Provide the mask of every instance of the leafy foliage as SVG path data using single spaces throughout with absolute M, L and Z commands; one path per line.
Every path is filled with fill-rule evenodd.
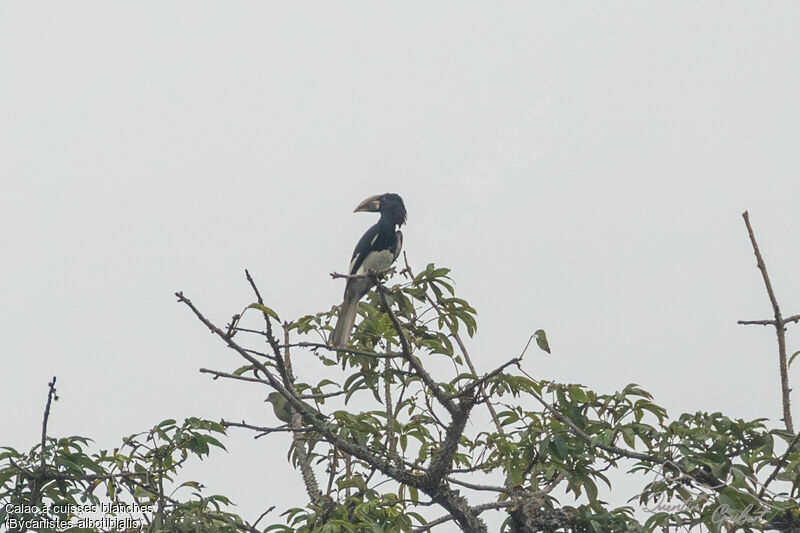
M 476 517 L 485 508 L 507 509 L 506 529 L 516 531 L 651 531 L 676 526 L 755 531 L 775 527 L 791 527 L 800 522 L 798 504 L 800 450 L 785 453 L 794 435 L 766 427 L 765 420 L 732 420 L 719 413 L 684 414 L 672 420 L 642 387 L 633 383 L 614 393 L 602 395 L 577 384 L 561 384 L 531 377 L 518 364 L 481 376 L 474 371 L 463 341 L 477 331 L 476 311 L 457 295 L 448 269 L 430 265 L 415 275 L 406 267 L 403 281 L 372 292 L 359 307 L 360 320 L 348 350 L 334 350 L 325 345 L 335 319 L 335 310 L 309 315 L 284 325 L 287 331 L 300 337 L 293 345 L 308 348 L 329 370 L 324 381 L 314 384 L 284 373 L 280 351 L 263 360 L 263 369 L 250 368 L 254 378 L 264 379 L 264 370 L 291 381 L 300 398 L 313 397 L 315 410 L 323 414 L 331 429 L 308 459 L 330 478 L 329 488 L 308 506 L 287 511 L 287 525 L 275 524 L 274 531 L 411 531 L 426 523 L 418 513 L 431 501 L 437 504 L 436 488 L 417 481 L 433 474 L 438 459 L 447 456 L 446 470 L 437 482 L 466 492 L 471 486 L 470 497 L 480 497 L 481 505 L 471 509 Z M 610 508 L 599 495 L 612 487 L 609 470 L 644 473 L 649 479 L 638 496 L 639 512 L 631 507 Z M 447 406 L 447 397 L 490 406 L 494 429 L 481 426 L 457 428 L 457 414 Z M 442 356 L 450 361 L 451 375 L 432 377 L 425 369 Z M 340 442 L 345 440 L 364 451 L 364 458 L 342 453 Z M 532 334 L 540 350 L 551 351 L 544 329 Z M 782 489 L 776 493 L 765 487 L 769 469 L 781 467 L 772 487 Z M 464 520 L 451 516 L 465 530 L 471 530 Z M 456 431 L 457 438 L 448 443 L 448 435 Z M 267 325 L 273 315 L 264 313 Z
M 0 453 L 0 522 L 8 526 L 9 531 L 23 531 L 23 524 L 71 524 L 63 531 L 102 531 L 100 527 L 86 527 L 88 517 L 100 524 L 104 517 L 107 524 L 147 525 L 144 529 L 132 528 L 150 533 L 183 532 L 229 532 L 240 531 L 241 518 L 222 510 L 231 503 L 223 496 L 202 494 L 203 485 L 195 481 L 178 482 L 178 475 L 182 466 L 192 457 L 205 458 L 214 448 L 225 449 L 217 437 L 226 433 L 220 423 L 188 417 L 181 425 L 172 419 L 161 422 L 148 431 L 126 437 L 118 449 L 91 452 L 89 439 L 75 436 L 58 438 L 46 437 L 44 449 L 39 443 L 28 452 L 21 452 L 5 446 Z M 45 527 L 34 529 L 48 531 L 57 528 Z M 127 523 L 122 519 L 127 516 L 131 517 Z
M 124 501 L 153 508 L 144 514 L 148 531 L 261 531 L 315 533 L 356 532 L 420 532 L 452 520 L 467 533 L 487 530 L 481 513 L 492 510 L 504 513 L 503 532 L 648 532 L 679 528 L 689 531 L 793 531 L 800 527 L 800 447 L 798 436 L 768 426 L 767 420 L 733 420 L 720 413 L 682 414 L 672 419 L 641 386 L 631 383 L 615 393 L 599 393 L 578 384 L 563 384 L 531 376 L 524 368 L 524 353 L 494 369 L 475 369 L 465 343 L 477 330 L 476 310 L 456 292 L 449 270 L 431 264 L 415 275 L 407 266 L 390 286 L 376 277 L 377 286 L 358 307 L 360 319 L 348 348 L 327 345 L 336 317 L 336 308 L 281 323 L 276 312 L 259 298 L 222 329 L 213 324 L 180 292 L 177 296 L 210 329 L 246 361 L 217 376 L 264 384 L 276 415 L 255 425 L 188 419 L 181 425 L 168 419 L 147 432 L 128 437 L 117 451 L 87 452 L 89 441 L 80 437 L 53 439 L 25 454 L 5 447 L 0 455 L 0 502 L 43 504 Z M 218 438 L 231 425 L 290 438 L 289 459 L 302 476 L 308 495 L 307 503 L 285 510 L 276 523 L 259 528 L 224 510 L 229 501 L 222 496 L 203 496 L 199 482 L 178 482 L 179 469 L 191 456 L 204 457 L 214 448 L 224 448 Z M 629 495 L 636 506 L 613 507 L 602 499 L 620 476 L 630 472 L 644 477 L 640 493 Z M 539 328 L 529 337 L 541 351 L 551 352 L 546 333 Z M 313 363 L 319 364 L 325 379 L 309 380 Z M 431 507 L 441 508 L 442 518 L 429 524 Z M 52 514 L 52 518 L 69 519 L 68 514 Z M 259 326 L 242 325 L 257 319 Z

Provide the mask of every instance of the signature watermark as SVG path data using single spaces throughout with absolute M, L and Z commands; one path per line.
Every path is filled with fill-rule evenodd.
M 711 512 L 710 523 L 722 526 L 751 526 L 755 528 L 766 527 L 768 520 L 767 515 L 772 511 L 778 511 L 782 509 L 763 499 L 763 494 L 775 495 L 770 492 L 753 476 L 743 475 L 750 490 L 734 487 L 724 479 L 719 479 L 709 468 L 699 468 L 689 472 L 668 460 L 659 470 L 653 470 L 654 478 L 643 491 L 633 498 L 645 502 L 641 509 L 649 514 L 664 513 L 672 515 L 684 514 L 698 516 Z

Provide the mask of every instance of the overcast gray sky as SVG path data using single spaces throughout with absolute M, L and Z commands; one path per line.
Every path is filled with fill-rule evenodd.
M 518 353 L 533 329 L 546 328 L 554 354 L 532 353 L 526 368 L 537 377 L 585 384 L 606 392 L 637 381 L 671 412 L 720 409 L 733 418 L 781 417 L 774 331 L 735 325 L 738 318 L 768 318 L 771 312 L 740 215 L 748 208 L 785 314 L 800 313 L 799 171 L 800 7 L 795 2 L 547 3 L 377 3 L 177 2 L 3 2 L 0 6 L 0 340 L 0 444 L 28 449 L 37 440 L 47 381 L 57 374 L 60 399 L 49 420 L 52 435 L 87 435 L 106 447 L 165 418 L 191 415 L 267 422 L 261 389 L 210 381 L 198 367 L 233 369 L 240 365 L 171 295 L 180 289 L 221 323 L 252 299 L 242 269 L 250 268 L 270 305 L 287 318 L 339 304 L 343 285 L 327 275 L 346 268 L 354 243 L 375 217 L 351 212 L 365 196 L 390 191 L 402 194 L 409 212 L 404 245 L 414 266 L 432 262 L 451 267 L 459 290 L 479 311 L 479 334 L 469 342 L 480 370 L 488 369 Z M 269 504 L 284 508 L 305 503 L 300 481 L 286 462 L 284 436 L 258 440 L 233 432 L 228 455 L 216 454 L 192 472 L 215 491 L 229 495 L 251 520 Z M 799 349 L 797 332 L 789 329 L 789 353 Z

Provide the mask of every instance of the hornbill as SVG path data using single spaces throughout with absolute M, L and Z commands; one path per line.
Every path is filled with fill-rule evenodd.
M 355 246 L 349 268 L 349 275 L 358 276 L 385 271 L 391 266 L 401 251 L 403 238 L 401 232 L 395 229 L 406 222 L 406 211 L 402 198 L 393 192 L 369 197 L 358 205 L 353 212 L 380 212 L 380 218 L 377 223 L 367 230 Z M 369 291 L 373 284 L 373 280 L 366 276 L 355 278 L 348 278 L 343 301 L 339 309 L 337 324 L 331 339 L 331 344 L 335 347 L 342 347 L 348 344 L 351 330 L 355 320 L 359 300 Z

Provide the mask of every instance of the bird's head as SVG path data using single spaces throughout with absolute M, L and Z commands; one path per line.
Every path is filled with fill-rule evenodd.
M 387 193 L 369 197 L 360 203 L 353 212 L 380 212 L 382 218 L 387 218 L 396 225 L 400 226 L 406 222 L 406 210 L 402 199 L 398 194 L 392 193 Z

